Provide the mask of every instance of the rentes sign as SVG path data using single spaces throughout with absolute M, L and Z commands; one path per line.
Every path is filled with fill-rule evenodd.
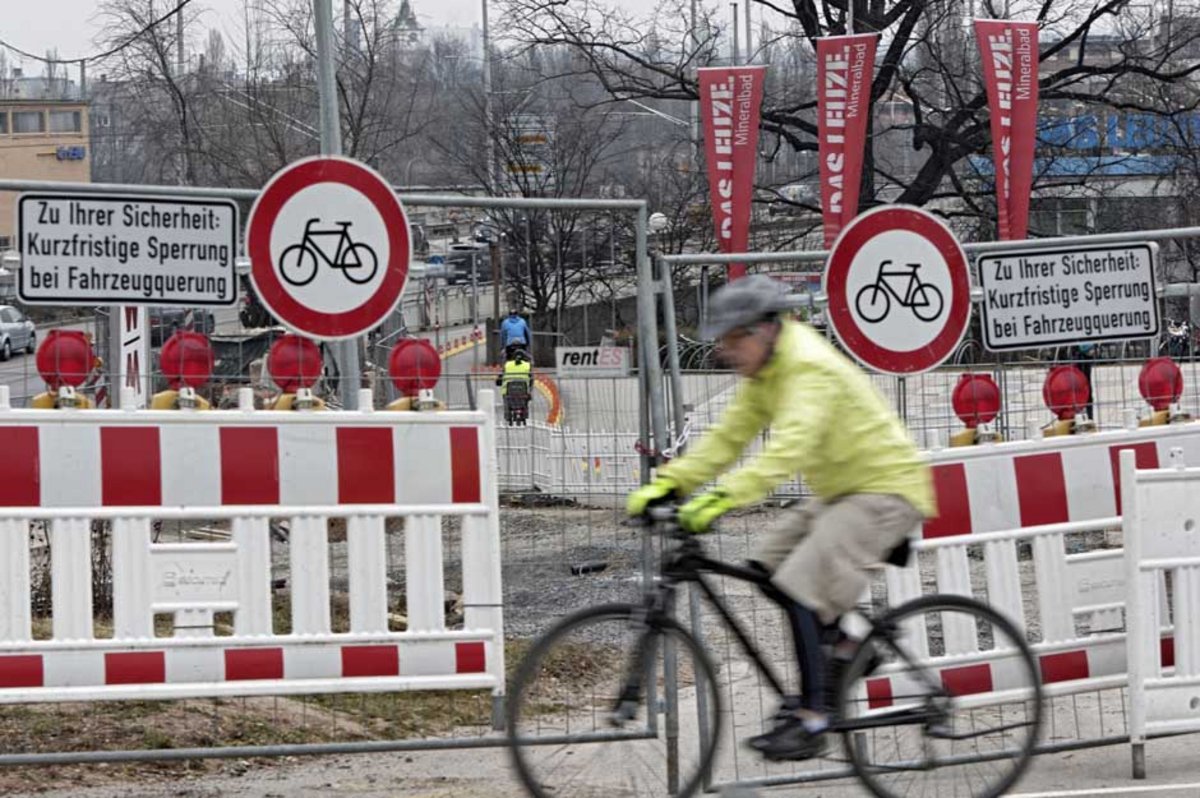
M 819 171 L 826 246 L 831 246 L 841 230 L 857 213 L 867 126 L 870 115 L 874 57 L 878 39 L 877 34 L 821 38 L 817 40 Z
M 627 376 L 630 372 L 630 349 L 622 347 L 599 346 L 595 347 L 556 347 L 557 375 L 560 377 L 608 377 Z
M 743 252 L 747 249 L 763 83 L 765 66 L 747 66 L 731 68 L 703 68 L 699 70 L 700 102 L 706 148 L 707 173 L 717 241 L 722 253 Z M 745 275 L 745 265 L 734 264 L 729 269 L 730 280 Z
M 981 50 L 985 83 L 989 103 L 995 167 L 999 235 L 1001 239 L 1026 239 L 1028 230 L 1028 216 L 1037 128 L 1038 74 L 1039 53 L 1037 24 L 989 20 L 975 20 L 975 27 Z

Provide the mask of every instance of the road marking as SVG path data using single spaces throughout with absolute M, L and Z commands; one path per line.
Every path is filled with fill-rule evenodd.
M 1151 785 L 1131 787 L 1040 792 L 1030 793 L 1012 793 L 1008 798 L 1090 798 L 1094 796 L 1104 796 L 1141 795 L 1153 793 L 1173 793 L 1187 791 L 1200 791 L 1200 782 L 1195 783 L 1167 785 Z

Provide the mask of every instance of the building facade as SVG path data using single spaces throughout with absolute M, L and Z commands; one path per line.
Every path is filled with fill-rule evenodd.
M 59 100 L 0 99 L 0 177 L 7 179 L 90 182 L 91 153 L 87 104 L 78 101 Z M 17 193 L 0 191 L 0 251 L 16 247 L 16 227 L 15 208 Z

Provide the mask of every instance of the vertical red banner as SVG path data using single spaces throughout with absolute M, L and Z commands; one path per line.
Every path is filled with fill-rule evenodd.
M 974 25 L 981 52 L 984 80 L 989 106 L 994 155 L 999 235 L 1000 240 L 1021 240 L 1027 238 L 1029 209 L 1032 186 L 1037 124 L 1039 49 L 1037 24 L 996 20 L 975 20 Z
M 726 68 L 702 68 L 698 70 L 700 101 L 711 202 L 718 245 L 723 253 L 745 252 L 748 245 L 750 214 L 756 163 L 761 104 L 766 66 L 741 66 Z M 728 271 L 730 280 L 745 276 L 745 264 L 731 264 Z
M 868 124 L 871 111 L 871 88 L 878 37 L 877 33 L 817 38 L 818 153 L 825 246 L 831 247 L 840 232 L 857 214 Z

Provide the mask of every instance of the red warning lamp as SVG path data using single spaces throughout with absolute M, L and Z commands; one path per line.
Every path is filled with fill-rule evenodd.
M 65 386 L 75 388 L 84 383 L 95 364 L 95 356 L 89 340 L 82 331 L 56 329 L 50 331 L 38 348 L 36 358 L 36 366 L 40 375 L 50 389 L 56 391 Z
M 267 367 L 272 379 L 283 393 L 296 393 L 301 389 L 311 389 L 320 376 L 323 367 L 321 351 L 313 341 L 293 334 L 286 334 L 277 339 L 268 352 Z
M 1140 372 L 1138 381 L 1139 391 L 1155 412 L 1168 410 L 1171 405 L 1178 401 L 1183 391 L 1183 379 L 1181 371 L 1177 364 L 1169 357 L 1155 357 L 1146 362 Z
M 432 389 L 438 382 L 441 372 L 441 361 L 433 346 L 426 339 L 402 339 L 393 348 L 389 357 L 388 369 L 394 386 L 404 396 L 416 396 L 420 391 Z
M 185 386 L 195 389 L 204 385 L 212 375 L 214 360 L 212 349 L 206 336 L 195 332 L 182 330 L 173 334 L 162 347 L 160 359 L 160 367 L 171 389 L 176 391 Z
M 1051 368 L 1043 387 L 1043 398 L 1046 405 L 1060 421 L 1073 420 L 1080 409 L 1086 406 L 1090 397 L 1090 388 L 1087 378 L 1079 368 L 1069 365 L 1063 365 Z
M 966 373 L 961 375 L 952 393 L 952 406 L 956 415 L 969 429 L 975 429 L 980 424 L 991 423 L 997 416 L 1001 406 L 1001 397 L 999 388 L 991 375 Z

